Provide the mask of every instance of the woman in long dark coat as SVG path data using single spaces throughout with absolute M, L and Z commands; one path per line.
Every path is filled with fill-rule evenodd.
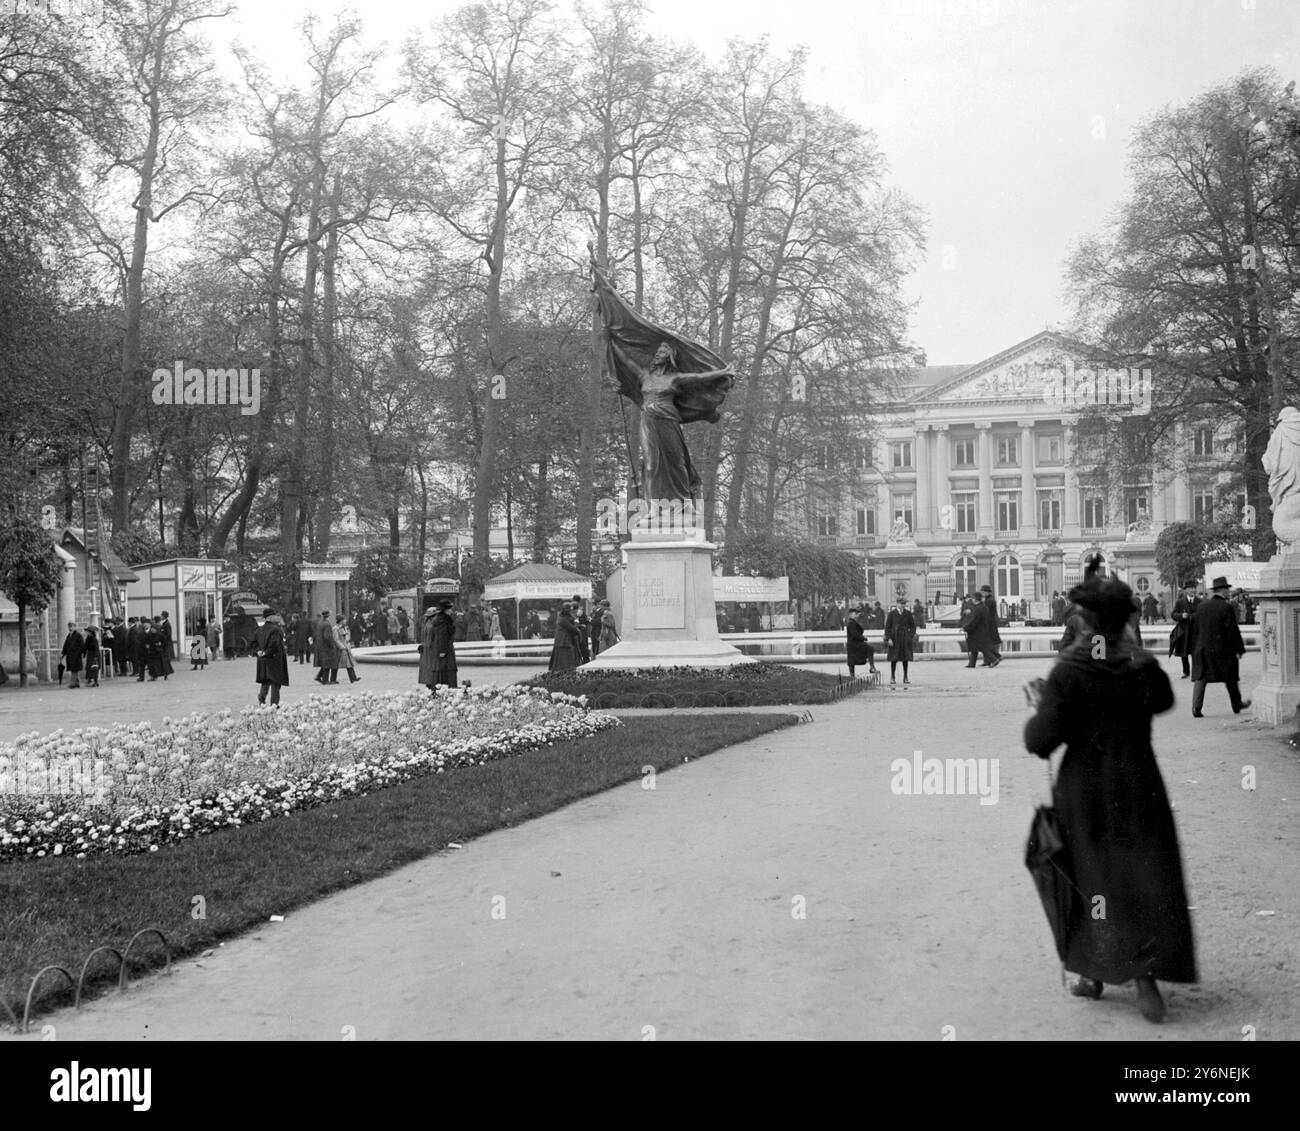
M 1155 657 L 1132 644 L 1125 632 L 1132 610 L 1132 592 L 1126 584 L 1093 576 L 1069 595 L 1089 625 L 1079 641 L 1064 651 L 1045 681 L 1036 681 L 1025 689 L 1038 709 L 1024 729 L 1026 749 L 1046 760 L 1064 742 L 1067 748 L 1053 787 L 1054 806 L 1062 828 L 1078 902 L 1068 938 L 1065 968 L 1079 976 L 1070 990 L 1077 996 L 1100 998 L 1104 984 L 1136 982 L 1139 1008 L 1149 1021 L 1160 1021 L 1166 1012 L 1156 981 L 1197 982 L 1192 933 L 1175 824 L 1151 742 L 1151 719 L 1175 705 L 1171 684 Z M 1096 633 L 1105 638 L 1104 656 L 1091 640 Z
M 582 651 L 579 630 L 572 616 L 570 608 L 566 603 L 558 615 L 553 648 L 548 666 L 550 671 L 572 670 L 577 668 L 581 659 Z
M 457 687 L 458 673 L 454 642 L 456 633 L 456 623 L 451 613 L 452 604 L 449 600 L 440 601 L 439 609 L 433 620 L 432 640 L 433 644 L 433 670 L 434 684 L 453 688 Z
M 850 677 L 854 678 L 856 666 L 867 664 L 871 673 L 878 671 L 874 665 L 874 650 L 866 638 L 864 628 L 860 618 L 864 617 L 865 613 L 862 607 L 851 611 L 846 623 L 847 663 Z
M 289 685 L 288 657 L 282 618 L 277 614 L 269 615 L 259 631 L 256 671 L 256 680 L 260 685 L 259 704 L 266 704 L 268 697 L 272 706 L 279 707 L 280 688 Z
M 894 609 L 890 610 L 885 622 L 885 641 L 888 651 L 887 657 L 891 668 L 890 689 L 896 688 L 897 665 L 901 662 L 903 669 L 903 685 L 905 689 L 910 686 L 909 675 L 909 665 L 913 657 L 913 644 L 916 634 L 916 625 L 914 615 L 907 605 L 906 597 L 900 596 Z
M 168 673 L 165 665 L 163 652 L 165 644 L 165 640 L 161 627 L 161 618 L 156 617 L 146 625 L 144 640 L 146 663 L 150 681 L 155 681 L 160 675 L 166 680 Z

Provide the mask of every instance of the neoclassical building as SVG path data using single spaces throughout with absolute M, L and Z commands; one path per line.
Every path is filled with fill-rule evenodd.
M 1243 439 L 1231 425 L 1213 421 L 1179 426 L 1172 438 L 1153 446 L 1146 416 L 1153 376 L 1148 370 L 1092 370 L 1082 348 L 1053 331 L 1045 331 L 977 364 L 918 369 L 874 425 L 872 442 L 862 441 L 849 453 L 826 450 L 815 453 L 808 494 L 809 523 L 815 538 L 864 553 L 869 594 L 888 604 L 898 592 L 944 601 L 988 583 L 1007 603 L 1044 601 L 1078 582 L 1086 558 L 1095 551 L 1138 592 L 1168 596 L 1154 565 L 1154 540 L 1166 523 L 1207 517 L 1246 502 L 1233 483 Z M 1101 399 L 1104 411 L 1088 402 Z

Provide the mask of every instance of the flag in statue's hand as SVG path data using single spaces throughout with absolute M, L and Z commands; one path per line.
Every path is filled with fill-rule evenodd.
M 699 421 L 718 422 L 720 408 L 735 379 L 735 374 L 720 357 L 703 345 L 657 326 L 640 316 L 619 296 L 592 255 L 593 285 L 605 330 L 608 369 L 617 381 L 620 393 L 638 405 L 642 404 L 641 373 L 649 368 L 660 345 L 667 343 L 674 351 L 675 403 L 684 424 Z M 691 374 L 710 374 L 695 379 Z

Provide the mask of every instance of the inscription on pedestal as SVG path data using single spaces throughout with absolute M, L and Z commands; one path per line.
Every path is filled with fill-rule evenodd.
M 640 629 L 681 629 L 685 627 L 685 562 L 645 562 L 638 563 L 633 598 L 636 627 Z

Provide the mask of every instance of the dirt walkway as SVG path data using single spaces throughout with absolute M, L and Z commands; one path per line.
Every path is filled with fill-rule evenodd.
M 1231 716 L 1222 689 L 1212 689 L 1204 721 L 1190 718 L 1190 685 L 1174 679 L 1180 705 L 1156 724 L 1157 752 L 1177 810 L 1203 979 L 1199 987 L 1169 987 L 1170 1021 L 1152 1027 L 1135 1012 L 1131 988 L 1112 989 L 1096 1004 L 1064 995 L 1046 924 L 1020 857 L 1032 807 L 1046 793 L 1043 764 L 1022 751 L 1023 681 L 1047 667 L 1023 662 L 990 671 L 921 663 L 910 692 L 881 691 L 811 711 L 816 721 L 743 744 L 659 776 L 656 790 L 627 785 L 314 904 L 116 997 L 42 1019 L 63 1039 L 342 1039 L 439 1038 L 644 1039 L 651 1026 L 657 1039 L 871 1038 L 936 1040 L 952 1025 L 957 1039 L 1239 1040 L 1249 1024 L 1261 1040 L 1300 1038 L 1296 880 L 1300 763 L 1280 735 Z M 899 796 L 892 792 L 890 762 L 920 749 L 927 758 L 999 758 L 998 803 L 983 806 L 978 796 Z M 1244 765 L 1255 766 L 1257 790 L 1241 789 Z M 1245 661 L 1247 689 L 1258 676 L 1257 658 Z

